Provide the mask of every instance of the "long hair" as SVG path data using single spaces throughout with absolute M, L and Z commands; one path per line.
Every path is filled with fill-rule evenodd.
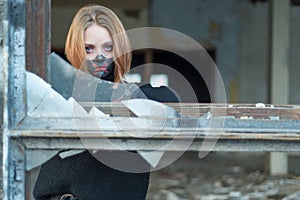
M 84 43 L 84 31 L 93 24 L 96 24 L 103 27 L 107 29 L 112 39 L 113 45 L 113 57 L 115 62 L 114 77 L 114 81 L 118 82 L 122 81 L 122 77 L 130 70 L 131 60 L 131 49 L 128 37 L 123 26 L 121 22 L 114 12 L 107 8 L 99 5 L 89 5 L 83 7 L 78 11 L 73 20 L 70 27 L 67 37 L 65 47 L 65 51 L 67 58 L 73 66 L 79 69 L 81 68 L 85 60 L 86 55 Z

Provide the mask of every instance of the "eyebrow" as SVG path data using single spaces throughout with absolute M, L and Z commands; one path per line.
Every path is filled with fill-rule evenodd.
M 111 41 L 106 41 L 108 42 L 103 42 L 105 43 L 101 44 L 102 45 L 100 46 L 105 45 L 109 44 L 109 45 L 114 43 Z M 86 43 L 83 45 L 88 46 L 95 46 L 97 45 L 93 44 Z
M 112 44 L 112 41 L 107 41 L 109 42 L 104 42 L 102 45 Z

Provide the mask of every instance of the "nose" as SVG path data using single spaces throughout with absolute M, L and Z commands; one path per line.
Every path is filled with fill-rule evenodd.
M 100 54 L 96 56 L 95 61 L 97 62 L 101 62 L 105 60 L 105 57 L 101 54 Z

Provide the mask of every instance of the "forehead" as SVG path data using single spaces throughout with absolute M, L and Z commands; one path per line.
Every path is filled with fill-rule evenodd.
M 106 28 L 103 27 L 96 24 L 93 24 L 84 31 L 84 40 L 85 44 L 102 44 L 102 43 L 111 41 L 111 38 L 109 33 Z

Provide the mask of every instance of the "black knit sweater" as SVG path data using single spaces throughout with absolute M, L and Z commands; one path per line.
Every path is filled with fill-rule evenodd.
M 33 193 L 36 200 L 46 200 L 50 197 L 68 193 L 72 194 L 80 200 L 145 200 L 149 182 L 149 172 L 143 173 L 131 173 L 119 171 L 109 167 L 99 161 L 87 151 L 63 159 L 58 155 L 55 156 L 42 165 Z M 173 91 L 166 87 L 153 88 L 150 84 L 145 84 L 140 86 L 140 88 L 145 95 L 150 99 L 162 102 L 178 102 L 177 96 L 175 95 Z M 60 90 L 53 81 L 52 88 Z M 111 152 L 100 152 L 109 154 Z

